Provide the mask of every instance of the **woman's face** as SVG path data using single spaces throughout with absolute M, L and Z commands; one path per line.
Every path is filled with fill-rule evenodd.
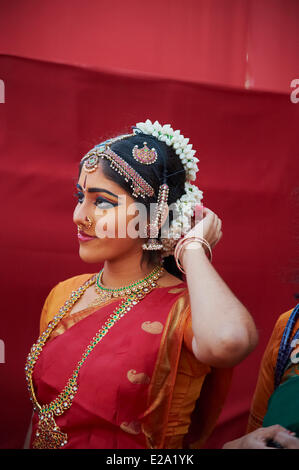
M 133 255 L 142 254 L 142 249 L 141 245 L 145 242 L 145 238 L 139 238 L 138 235 L 139 224 L 132 221 L 139 213 L 136 209 L 136 200 L 116 183 L 105 177 L 100 164 L 94 172 L 89 173 L 82 169 L 77 186 L 77 193 L 78 201 L 73 214 L 73 220 L 76 225 L 80 225 L 81 230 L 94 238 L 87 241 L 83 241 L 78 238 L 79 244 L 79 254 L 82 260 L 88 263 L 96 263 L 121 257 L 123 255 Z M 90 217 L 93 223 L 90 228 L 86 216 Z M 136 230 L 131 230 L 133 225 Z

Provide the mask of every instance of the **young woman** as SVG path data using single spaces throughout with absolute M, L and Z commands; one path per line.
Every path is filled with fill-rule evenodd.
M 195 206 L 202 201 L 202 192 L 189 181 L 195 180 L 198 160 L 187 139 L 169 126 L 148 121 L 134 125 L 132 134 L 122 135 L 95 146 L 81 160 L 77 185 L 78 202 L 72 219 L 78 228 L 79 256 L 87 263 L 105 263 L 100 272 L 75 276 L 57 284 L 48 295 L 41 314 L 40 337 L 33 346 L 27 359 L 26 374 L 29 391 L 34 408 L 30 448 L 177 448 L 201 446 L 213 429 L 227 393 L 232 369 L 252 351 L 257 341 L 257 332 L 250 314 L 225 283 L 211 264 L 211 250 L 222 236 L 221 221 L 211 210 L 204 208 L 202 220 L 196 220 Z

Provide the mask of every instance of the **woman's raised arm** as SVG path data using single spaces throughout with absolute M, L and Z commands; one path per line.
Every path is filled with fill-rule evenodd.
M 183 250 L 181 258 L 186 275 L 190 300 L 193 332 L 192 349 L 196 358 L 202 362 L 215 367 L 232 367 L 242 361 L 255 347 L 258 341 L 258 336 L 254 321 L 247 309 L 238 299 L 214 268 L 205 253 L 203 246 L 197 242 L 190 242 Z M 187 236 L 200 236 L 206 239 L 212 247 L 218 242 L 222 235 L 221 228 L 221 220 L 210 210 L 204 207 L 202 220 L 194 226 Z

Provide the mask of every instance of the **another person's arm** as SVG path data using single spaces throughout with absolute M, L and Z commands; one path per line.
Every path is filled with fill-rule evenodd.
M 280 344 L 283 332 L 288 319 L 292 311 L 292 309 L 279 316 L 275 325 L 262 358 L 259 370 L 258 378 L 251 405 L 249 419 L 247 429 L 247 433 L 254 431 L 262 426 L 264 417 L 267 411 L 268 402 L 274 390 L 274 380 L 275 368 Z

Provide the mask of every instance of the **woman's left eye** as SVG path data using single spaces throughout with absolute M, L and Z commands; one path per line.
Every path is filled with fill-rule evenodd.
M 101 208 L 102 209 L 109 209 L 109 208 L 117 206 L 117 204 L 115 203 L 110 202 L 100 197 L 99 196 L 96 200 L 95 204 L 96 206 Z

